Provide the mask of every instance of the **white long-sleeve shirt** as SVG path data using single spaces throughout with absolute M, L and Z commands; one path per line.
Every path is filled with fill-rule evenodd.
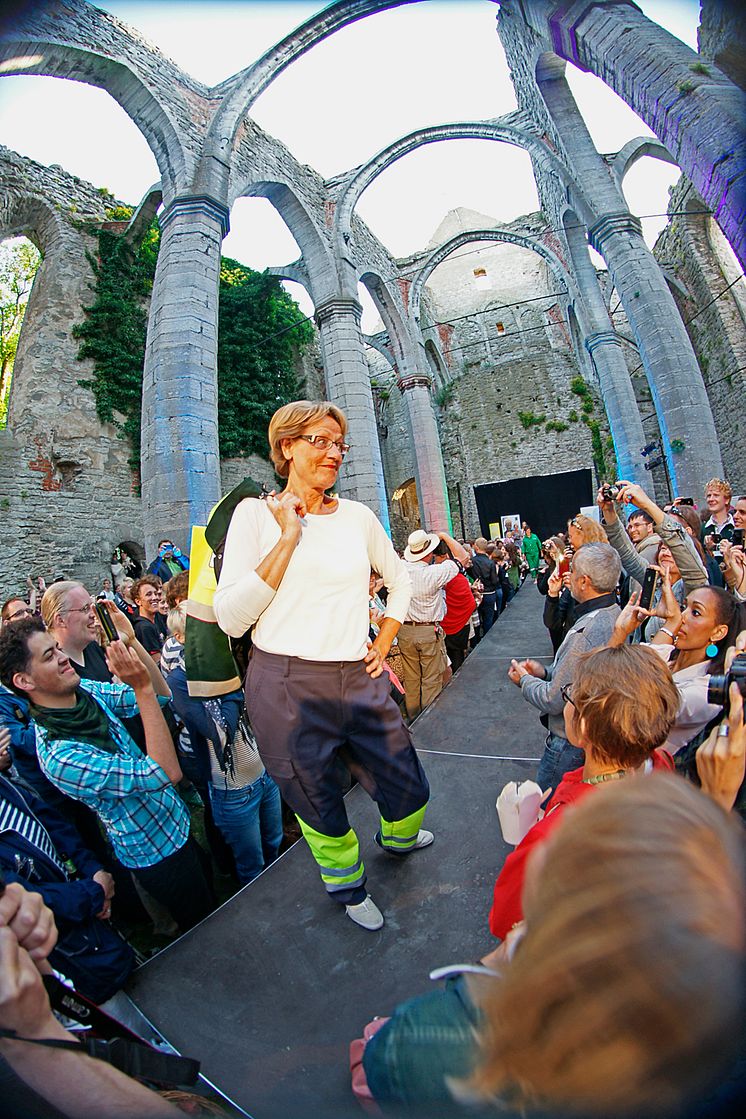
M 241 502 L 233 515 L 226 540 L 223 566 L 213 605 L 219 626 L 232 637 L 240 636 L 253 626 L 253 643 L 264 652 L 319 661 L 356 661 L 366 656 L 369 624 L 368 592 L 371 567 L 380 573 L 389 591 L 386 615 L 400 622 L 405 619 L 412 589 L 407 571 L 376 516 L 362 503 L 341 499 L 335 512 L 301 518 L 301 537 L 276 592 L 256 574 L 256 568 L 278 542 L 282 532 L 265 502 L 250 498 Z

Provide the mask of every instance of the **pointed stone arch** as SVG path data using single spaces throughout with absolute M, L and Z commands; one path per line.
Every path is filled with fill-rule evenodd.
M 297 272 L 301 267 L 305 279 L 298 280 L 305 286 L 315 303 L 319 303 L 336 292 L 336 267 L 328 246 L 320 234 L 308 209 L 296 191 L 286 182 L 268 179 L 259 179 L 246 185 L 241 193 L 241 197 L 262 197 L 268 200 L 280 216 L 292 235 L 301 251 L 301 259 L 292 266 Z
M 544 259 L 555 277 L 566 297 L 571 298 L 576 296 L 575 285 L 566 268 L 555 253 L 536 238 L 507 229 L 482 229 L 462 232 L 435 249 L 426 260 L 412 281 L 409 297 L 410 314 L 416 322 L 419 318 L 419 310 L 423 287 L 431 273 L 452 253 L 464 244 L 480 241 L 493 241 L 510 243 L 536 253 Z
M 361 196 L 377 177 L 400 159 L 421 147 L 430 144 L 462 139 L 476 139 L 504 143 L 524 149 L 532 159 L 538 161 L 566 187 L 570 180 L 569 172 L 560 159 L 538 135 L 530 119 L 522 113 L 516 112 L 493 120 L 449 123 L 421 129 L 402 137 L 380 151 L 362 166 L 335 180 L 343 183 L 337 202 L 335 221 L 338 236 L 344 238 L 349 233 L 355 208 Z
M 165 192 L 172 194 L 177 190 L 177 184 L 185 179 L 186 161 L 184 149 L 175 124 L 164 106 L 130 64 L 106 56 L 93 50 L 51 40 L 42 35 L 32 35 L 27 39 L 4 37 L 0 42 L 0 59 L 3 76 L 35 75 L 75 81 L 101 88 L 117 102 L 143 135 L 159 167 Z

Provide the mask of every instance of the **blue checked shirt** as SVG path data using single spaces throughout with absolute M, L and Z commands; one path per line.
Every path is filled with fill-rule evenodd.
M 53 784 L 70 797 L 83 803 L 97 813 L 105 828 L 117 857 L 125 867 L 136 869 L 154 865 L 180 849 L 189 837 L 190 813 L 162 768 L 139 750 L 119 719 L 136 714 L 138 710 L 134 692 L 129 686 L 85 679 L 80 684 L 102 708 L 108 720 L 111 736 L 118 748 L 117 753 L 109 753 L 88 743 L 61 739 L 49 739 L 43 727 L 36 725 L 37 753 L 42 770 Z

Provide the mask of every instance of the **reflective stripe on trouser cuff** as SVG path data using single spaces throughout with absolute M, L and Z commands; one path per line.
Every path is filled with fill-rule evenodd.
M 364 884 L 366 877 L 364 865 L 360 856 L 359 843 L 355 833 L 351 828 L 344 836 L 338 837 L 328 836 L 313 829 L 295 814 L 313 856 L 319 867 L 322 880 L 328 892 L 332 894 L 342 890 L 347 890 Z
M 412 848 L 416 842 L 421 824 L 427 807 L 427 803 L 413 813 L 401 820 L 392 822 L 385 821 L 381 816 L 380 829 L 380 842 L 382 846 L 401 852 Z

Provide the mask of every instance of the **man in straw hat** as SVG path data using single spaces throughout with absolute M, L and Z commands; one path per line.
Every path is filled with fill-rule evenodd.
M 459 568 L 453 558 L 434 564 L 434 554 L 442 542 L 453 556 L 463 563 L 469 563 L 468 553 L 445 532 L 428 533 L 420 528 L 411 534 L 403 554 L 412 585 L 412 595 L 407 616 L 397 636 L 398 644 L 403 659 L 405 698 L 408 717 L 412 720 L 437 697 L 443 686 L 443 676 L 447 663 L 444 632 L 440 624 L 446 612 L 446 605 L 443 587 L 459 574 Z

